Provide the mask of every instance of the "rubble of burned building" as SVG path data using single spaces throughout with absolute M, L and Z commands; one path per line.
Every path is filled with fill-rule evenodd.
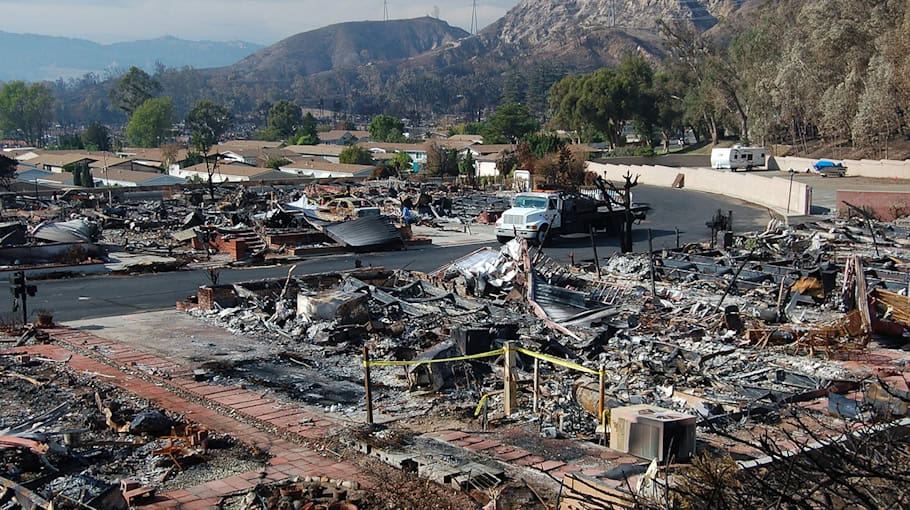
M 262 185 L 221 185 L 211 194 L 200 186 L 175 186 L 141 190 L 125 188 L 73 190 L 57 193 L 3 195 L 3 223 L 0 227 L 0 263 L 6 270 L 23 269 L 44 273 L 141 272 L 172 270 L 191 265 L 217 265 L 289 262 L 305 257 L 352 251 L 396 250 L 432 242 L 432 234 L 441 231 L 467 232 L 473 222 L 492 222 L 508 205 L 508 198 L 497 193 L 477 194 L 452 186 L 390 180 L 365 182 L 280 184 Z M 402 220 L 402 207 L 413 208 L 413 226 Z M 413 230 L 422 227 L 422 236 Z
M 268 346 L 273 355 L 205 366 L 198 375 L 216 384 L 245 384 L 351 421 L 351 426 L 337 433 L 351 451 L 372 456 L 415 475 L 464 490 L 488 508 L 503 508 L 507 493 L 541 507 L 602 508 L 698 501 L 691 482 L 707 463 L 730 460 L 735 479 L 801 459 L 848 451 L 854 434 L 904 431 L 907 407 L 906 352 L 910 314 L 907 229 L 901 225 L 833 220 L 791 227 L 773 221 L 766 231 L 728 238 L 725 250 L 701 243 L 653 253 L 615 255 L 599 267 L 561 265 L 540 249 L 514 240 L 498 250 L 483 248 L 429 273 L 373 268 L 326 274 L 288 274 L 287 278 L 201 288 L 193 300 L 180 305 L 201 319 Z M 847 482 L 820 468 L 814 476 L 830 481 L 827 488 L 801 494 L 802 487 L 782 485 L 777 489 L 810 506 L 834 496 L 831 506 L 852 507 L 841 489 Z M 904 500 L 903 492 L 889 497 L 888 504 Z M 855 475 L 875 480 L 877 473 Z
M 108 384 L 96 374 L 76 372 L 66 365 L 66 360 L 6 352 L 0 358 L 0 378 L 3 382 L 4 405 L 0 414 L 0 496 L 5 508 L 52 509 L 86 508 L 125 509 L 154 498 L 156 491 L 176 490 L 259 468 L 266 459 L 230 436 L 209 431 L 177 413 L 162 409 L 144 399 L 138 398 Z

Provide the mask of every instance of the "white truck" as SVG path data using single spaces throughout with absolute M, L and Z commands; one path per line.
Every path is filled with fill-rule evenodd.
M 496 222 L 495 229 L 497 240 L 501 243 L 507 242 L 516 236 L 527 239 L 535 244 L 543 244 L 547 239 L 557 235 L 572 233 L 588 233 L 592 227 L 597 229 L 615 227 L 615 221 L 621 221 L 626 212 L 615 205 L 611 212 L 606 203 L 592 197 L 570 192 L 538 192 L 523 192 L 516 195 L 512 207 L 504 212 Z M 632 213 L 643 219 L 648 207 L 643 205 L 635 205 Z
M 762 147 L 744 147 L 736 145 L 731 148 L 718 148 L 712 149 L 711 158 L 711 166 L 715 169 L 729 169 L 733 171 L 740 169 L 750 170 L 754 168 L 764 167 L 766 165 L 767 149 Z

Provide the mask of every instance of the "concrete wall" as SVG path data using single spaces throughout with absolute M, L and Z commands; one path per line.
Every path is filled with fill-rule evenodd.
M 910 179 L 910 160 L 899 161 L 895 160 L 841 160 L 830 158 L 834 161 L 842 161 L 847 168 L 847 176 L 857 176 L 873 178 L 896 179 Z M 768 168 L 776 170 L 786 171 L 792 169 L 798 172 L 804 172 L 811 167 L 818 159 L 794 157 L 769 157 Z
M 766 207 L 784 215 L 808 215 L 811 210 L 811 187 L 803 183 L 794 182 L 782 177 L 767 177 L 743 172 L 739 173 L 702 168 L 655 166 L 631 165 L 613 165 L 589 162 L 587 169 L 609 180 L 623 182 L 623 176 L 628 172 L 639 177 L 639 183 L 652 186 L 671 187 L 679 174 L 684 178 L 683 189 L 712 193 L 739 199 Z
M 838 190 L 836 193 L 837 213 L 839 217 L 846 217 L 851 213 L 844 201 L 854 206 L 870 210 L 879 221 L 891 221 L 904 216 L 910 215 L 910 192 L 868 191 Z
M 637 165 L 658 166 L 681 167 L 710 167 L 710 155 L 676 154 L 667 155 L 652 157 L 637 157 L 633 156 L 627 157 L 606 158 L 595 160 L 598 163 L 617 165 Z

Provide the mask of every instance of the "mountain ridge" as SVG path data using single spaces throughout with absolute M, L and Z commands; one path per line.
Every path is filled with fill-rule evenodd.
M 158 62 L 170 67 L 218 67 L 233 63 L 261 48 L 258 44 L 242 41 L 192 41 L 170 36 L 166 36 L 150 39 L 103 44 L 85 39 L 35 34 L 0 31 L 0 45 L 9 56 L 14 54 L 15 58 L 7 58 L 0 70 L 0 81 L 53 81 L 60 78 L 73 78 L 89 73 L 103 74 L 112 70 L 123 70 L 133 65 L 152 72 Z

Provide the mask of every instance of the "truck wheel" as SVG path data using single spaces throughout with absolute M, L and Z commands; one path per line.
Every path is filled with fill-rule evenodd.
M 513 239 L 510 237 L 498 235 L 497 234 L 496 239 L 500 244 L 504 244 Z
M 535 238 L 535 243 L 539 246 L 544 246 L 547 240 L 549 229 L 548 225 L 545 224 L 540 227 Z

